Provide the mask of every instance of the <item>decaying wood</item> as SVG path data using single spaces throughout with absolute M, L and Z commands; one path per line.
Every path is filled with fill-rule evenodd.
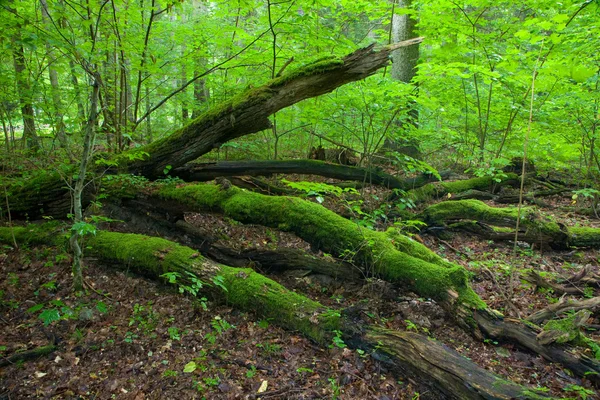
M 416 38 L 381 48 L 376 51 L 373 45 L 358 50 L 340 59 L 331 59 L 317 62 L 294 72 L 290 72 L 259 87 L 252 89 L 206 113 L 171 135 L 147 146 L 141 148 L 138 152 L 148 152 L 148 156 L 140 160 L 130 161 L 124 160 L 130 173 L 140 174 L 149 178 L 161 177 L 167 165 L 173 168 L 180 167 L 187 163 L 212 150 L 216 146 L 236 138 L 271 128 L 271 124 L 268 117 L 280 110 L 303 100 L 330 92 L 347 83 L 364 79 L 390 63 L 390 53 L 396 49 L 421 43 L 422 38 Z
M 7 357 L 0 358 L 0 367 L 4 367 L 13 364 L 24 361 L 36 359 L 45 356 L 54 352 L 57 348 L 57 346 L 53 344 L 49 344 L 51 345 L 41 346 L 33 349 L 20 352 L 14 354 Z
M 575 287 L 568 287 L 551 282 L 541 277 L 541 275 L 534 270 L 530 269 L 526 273 L 522 275 L 522 278 L 535 285 L 538 287 L 552 290 L 556 294 L 560 295 L 567 294 L 575 294 L 580 295 L 584 293 L 583 288 Z
M 595 312 L 600 309 L 600 296 L 582 300 L 578 300 L 565 297 L 561 297 L 557 303 L 551 304 L 547 307 L 532 314 L 528 317 L 526 319 L 531 322 L 538 325 L 559 315 L 574 311 L 576 312 L 580 310 L 589 310 Z
M 395 189 L 409 190 L 411 182 L 406 182 L 391 175 L 377 170 L 330 163 L 316 160 L 295 160 L 283 161 L 274 160 L 270 161 L 229 161 L 214 163 L 193 164 L 173 170 L 172 174 L 188 182 L 196 181 L 200 182 L 212 180 L 220 176 L 269 176 L 275 174 L 293 174 L 314 175 L 343 180 L 351 180 L 379 185 Z
M 480 329 L 485 333 L 487 337 L 501 341 L 516 343 L 521 347 L 541 356 L 550 361 L 559 363 L 570 370 L 578 376 L 585 377 L 591 381 L 598 387 L 600 384 L 600 363 L 596 360 L 583 355 L 578 355 L 572 354 L 568 351 L 568 347 L 560 345 L 543 345 L 536 339 L 541 330 L 527 324 L 520 320 L 505 318 L 499 316 L 486 310 L 475 312 L 475 320 Z

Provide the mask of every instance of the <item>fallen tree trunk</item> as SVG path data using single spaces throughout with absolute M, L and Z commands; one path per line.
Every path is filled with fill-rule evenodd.
M 436 299 L 449 310 L 459 323 L 477 337 L 483 337 L 478 332 L 491 335 L 500 340 L 509 340 L 540 354 L 552 361 L 561 362 L 582 376 L 591 371 L 600 373 L 600 362 L 571 355 L 567 352 L 568 348 L 549 347 L 543 349 L 535 343 L 536 335 L 529 331 L 514 333 L 516 328 L 488 309 L 486 304 L 474 293 L 468 283 L 468 273 L 464 268 L 443 260 L 424 246 L 402 235 L 367 230 L 317 204 L 296 198 L 284 197 L 271 197 L 245 191 L 232 187 L 225 189 L 216 185 L 200 184 L 181 186 L 168 185 L 158 189 L 151 195 L 164 201 L 171 201 L 174 209 L 185 207 L 191 211 L 208 211 L 219 212 L 240 222 L 260 224 L 292 232 L 315 246 L 335 255 L 353 255 L 355 264 L 362 264 L 366 274 L 374 274 L 389 282 L 401 285 L 425 297 Z M 588 377 L 597 384 L 600 383 L 600 375 Z
M 493 193 L 500 189 L 500 187 L 506 185 L 517 186 L 519 182 L 516 174 L 508 174 L 503 178 L 495 178 L 488 176 L 448 182 L 438 182 L 430 183 L 416 189 L 409 191 L 409 196 L 415 203 L 419 203 L 436 199 L 446 196 L 452 199 L 452 195 L 475 190 L 489 192 Z
M 518 209 L 514 207 L 500 208 L 491 207 L 478 200 L 445 201 L 428 207 L 419 216 L 431 227 L 439 226 L 463 230 L 494 240 L 514 240 Z M 594 247 L 600 245 L 600 229 L 596 228 L 576 227 L 567 227 L 545 216 L 533 207 L 524 207 L 521 211 L 520 230 L 518 240 L 550 246 L 557 249 L 564 249 L 570 247 Z
M 217 239 L 207 235 L 198 228 L 181 219 L 174 222 L 170 222 L 160 214 L 171 212 L 156 205 L 137 201 L 124 201 L 121 205 L 105 204 L 102 210 L 104 215 L 113 219 L 124 222 L 124 227 L 129 232 L 145 234 L 150 232 L 164 238 L 178 238 L 178 242 L 192 247 L 200 251 L 204 255 L 217 262 L 236 267 L 252 267 L 261 271 L 307 270 L 311 272 L 330 276 L 335 279 L 343 278 L 348 281 L 363 279 L 361 271 L 352 265 L 347 263 L 317 257 L 299 249 L 284 248 L 275 250 L 253 249 L 236 250 L 225 246 L 216 244 Z M 182 215 L 175 215 L 175 219 L 184 217 Z M 120 229 L 120 221 L 116 227 Z M 112 222 L 111 227 L 116 225 Z
M 364 333 L 340 312 L 326 307 L 299 294 L 289 291 L 277 283 L 249 269 L 234 268 L 214 263 L 202 257 L 194 250 L 163 239 L 133 234 L 100 231 L 94 236 L 88 237 L 89 253 L 114 265 L 134 269 L 147 276 L 157 279 L 166 274 L 176 278 L 178 282 L 188 284 L 190 279 L 200 279 L 206 283 L 214 283 L 210 289 L 212 295 L 240 309 L 256 313 L 287 329 L 296 330 L 321 344 L 327 344 L 339 330 L 345 339 L 354 346 L 371 351 L 374 357 L 384 360 L 394 368 L 402 370 L 406 369 L 426 382 L 430 382 L 436 390 L 451 398 L 460 399 L 533 399 L 546 398 L 543 393 L 517 385 L 483 369 L 453 351 L 423 336 L 413 333 L 386 330 L 373 325 L 367 327 Z M 37 243 L 60 242 L 61 235 L 57 233 L 55 223 L 40 226 L 6 228 L 0 228 L 0 241 L 10 244 L 13 232 L 19 242 Z
M 375 274 L 393 283 L 398 283 L 424 296 L 471 308 L 486 308 L 485 303 L 472 291 L 467 282 L 468 272 L 462 267 L 448 263 L 438 264 L 431 262 L 441 259 L 425 247 L 407 237 L 399 235 L 393 238 L 386 233 L 373 231 L 363 228 L 315 203 L 292 197 L 272 197 L 245 191 L 233 187 L 226 189 L 210 184 L 178 186 L 171 185 L 160 188 L 152 195 L 164 201 L 171 201 L 173 209 L 187 208 L 188 211 L 207 211 L 220 212 L 241 222 L 258 224 L 273 227 L 294 233 L 314 246 L 337 257 L 352 256 L 354 263 L 365 266 L 366 275 Z
M 283 161 L 273 160 L 271 161 L 227 161 L 215 163 L 191 164 L 173 170 L 171 174 L 188 182 L 197 181 L 209 181 L 222 176 L 269 176 L 273 174 L 293 174 L 316 175 L 334 179 L 359 181 L 387 187 L 393 189 L 409 190 L 413 180 L 404 181 L 384 172 L 376 170 L 330 163 L 314 160 L 289 160 Z

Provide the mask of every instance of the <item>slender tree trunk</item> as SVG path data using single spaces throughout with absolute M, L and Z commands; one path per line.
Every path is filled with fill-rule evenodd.
M 24 49 L 21 43 L 20 31 L 21 27 L 19 24 L 16 29 L 17 34 L 12 38 L 13 54 L 13 59 L 17 85 L 19 94 L 19 99 L 24 127 L 23 134 L 23 139 L 28 149 L 35 151 L 39 151 L 40 145 L 37 135 L 35 125 L 35 115 L 32 100 L 31 88 L 27 76 L 27 71 L 25 61 Z
M 100 80 L 98 76 L 94 76 L 93 88 L 92 89 L 90 105 L 90 114 L 85 128 L 84 145 L 83 152 L 78 175 L 73 192 L 74 225 L 70 239 L 70 245 L 74 255 L 72 270 L 74 291 L 83 291 L 82 262 L 83 254 L 80 239 L 81 237 L 77 228 L 77 225 L 83 222 L 83 211 L 82 198 L 86 180 L 86 174 L 91 157 L 96 133 L 96 126 L 98 115 L 97 110 Z
M 86 112 L 81 95 L 81 90 L 77 76 L 76 70 L 74 62 L 70 59 L 69 64 L 71 78 L 71 82 L 74 88 L 75 94 L 75 99 L 77 110 L 78 119 L 79 125 L 83 127 L 85 122 L 85 118 Z
M 187 90 L 183 90 L 181 94 L 182 98 L 181 105 L 181 113 L 182 123 L 184 126 L 189 118 L 189 113 L 187 97 Z M 187 71 L 186 62 L 184 58 L 181 63 L 180 80 L 179 87 L 183 86 L 187 81 Z M 186 47 L 184 43 L 181 49 L 182 57 L 185 57 Z
M 54 107 L 54 128 L 56 133 L 56 137 L 63 148 L 67 149 L 68 147 L 67 139 L 63 115 L 63 107 L 58 78 L 58 73 L 55 67 L 56 60 L 52 46 L 47 39 L 45 42 L 46 53 L 48 58 L 48 70 L 51 87 L 51 94 Z M 40 0 L 40 3 L 43 21 L 45 26 L 50 26 L 50 18 L 48 9 L 47 0 Z

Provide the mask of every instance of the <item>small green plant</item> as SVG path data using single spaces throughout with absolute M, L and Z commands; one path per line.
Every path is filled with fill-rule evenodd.
M 340 398 L 341 392 L 341 387 L 336 378 L 328 378 L 328 382 L 330 383 L 330 387 L 332 392 L 332 399 L 336 400 Z
M 134 342 L 134 340 L 139 338 L 139 335 L 133 333 L 133 332 L 128 331 L 125 333 L 124 342 L 125 342 L 130 344 Z
M 173 326 L 167 329 L 170 339 L 173 340 L 179 341 L 181 340 L 181 336 L 179 331 L 177 327 Z
M 153 311 L 151 301 L 146 306 L 136 303 L 134 306 L 133 313 L 129 320 L 129 325 L 130 327 L 134 326 L 145 335 L 154 335 L 154 331 L 158 323 L 158 319 L 156 315 Z
M 296 369 L 297 373 L 301 374 L 306 373 L 314 373 L 314 370 L 310 368 L 301 367 Z
M 168 369 L 164 371 L 162 375 L 164 376 L 162 377 L 176 377 L 178 374 L 178 372 L 173 370 Z
M 17 286 L 19 282 L 19 278 L 17 274 L 13 272 L 9 272 L 7 278 L 8 284 L 12 286 Z
M 335 335 L 332 340 L 332 345 L 328 346 L 331 348 L 335 347 L 342 348 L 342 349 L 348 347 L 345 343 L 342 338 L 342 332 L 338 330 L 335 330 L 334 333 Z
M 403 321 L 407 324 L 406 329 L 407 330 L 413 330 L 416 332 L 420 331 L 419 330 L 418 326 L 414 323 L 408 319 Z
M 589 396 L 593 396 L 595 395 L 595 391 L 588 389 L 578 385 L 573 384 L 569 384 L 563 388 L 563 390 L 569 392 L 573 392 L 577 394 L 579 398 L 583 400 L 587 400 Z
M 269 321 L 267 320 L 261 320 L 258 322 L 258 326 L 262 329 L 267 329 L 269 326 Z
M 282 347 L 278 344 L 267 343 L 263 344 L 262 343 L 258 343 L 257 345 L 256 343 L 256 347 L 263 349 L 264 352 L 266 356 L 270 356 L 275 355 L 281 352 Z
M 248 378 L 252 378 L 256 375 L 257 371 L 256 367 L 253 364 L 248 371 L 246 373 L 246 377 Z

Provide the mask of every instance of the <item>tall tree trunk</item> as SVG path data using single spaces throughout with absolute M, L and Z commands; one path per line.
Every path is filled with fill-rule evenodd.
M 416 68 L 419 56 L 419 44 L 402 48 L 392 54 L 392 61 L 393 61 L 391 73 L 393 78 L 403 82 L 408 83 L 412 80 L 416 73 Z M 402 10 L 402 13 L 394 13 L 392 19 L 392 43 L 396 43 L 411 39 L 416 37 L 416 26 L 417 20 L 411 15 Z M 412 0 L 397 0 L 396 8 L 406 9 L 411 7 Z
M 16 28 L 16 34 L 12 37 L 13 55 L 13 59 L 17 85 L 19 94 L 19 99 L 24 127 L 23 132 L 23 138 L 28 149 L 35 151 L 39 151 L 40 145 L 35 126 L 35 115 L 33 105 L 31 89 L 27 75 L 27 71 L 25 63 L 25 56 L 20 33 L 21 27 L 19 24 Z
M 58 78 L 58 73 L 55 67 L 56 60 L 52 46 L 47 39 L 45 42 L 46 53 L 48 58 L 48 70 L 51 87 L 51 93 L 54 109 L 54 128 L 56 133 L 56 137 L 63 148 L 67 149 L 67 139 L 63 115 L 63 107 Z M 47 2 L 47 0 L 40 0 L 41 9 L 44 26 L 50 26 L 50 17 Z
M 79 291 L 83 290 L 83 279 L 82 272 L 83 254 L 80 239 L 81 238 L 79 225 L 84 223 L 83 216 L 83 206 L 82 201 L 83 193 L 86 181 L 86 175 L 91 157 L 95 140 L 97 119 L 98 118 L 97 109 L 100 81 L 98 73 L 92 79 L 94 79 L 90 102 L 90 114 L 85 129 L 83 155 L 82 153 L 78 176 L 73 192 L 73 201 L 74 223 L 70 239 L 70 245 L 74 255 L 72 268 L 73 276 L 73 286 L 75 291 Z

